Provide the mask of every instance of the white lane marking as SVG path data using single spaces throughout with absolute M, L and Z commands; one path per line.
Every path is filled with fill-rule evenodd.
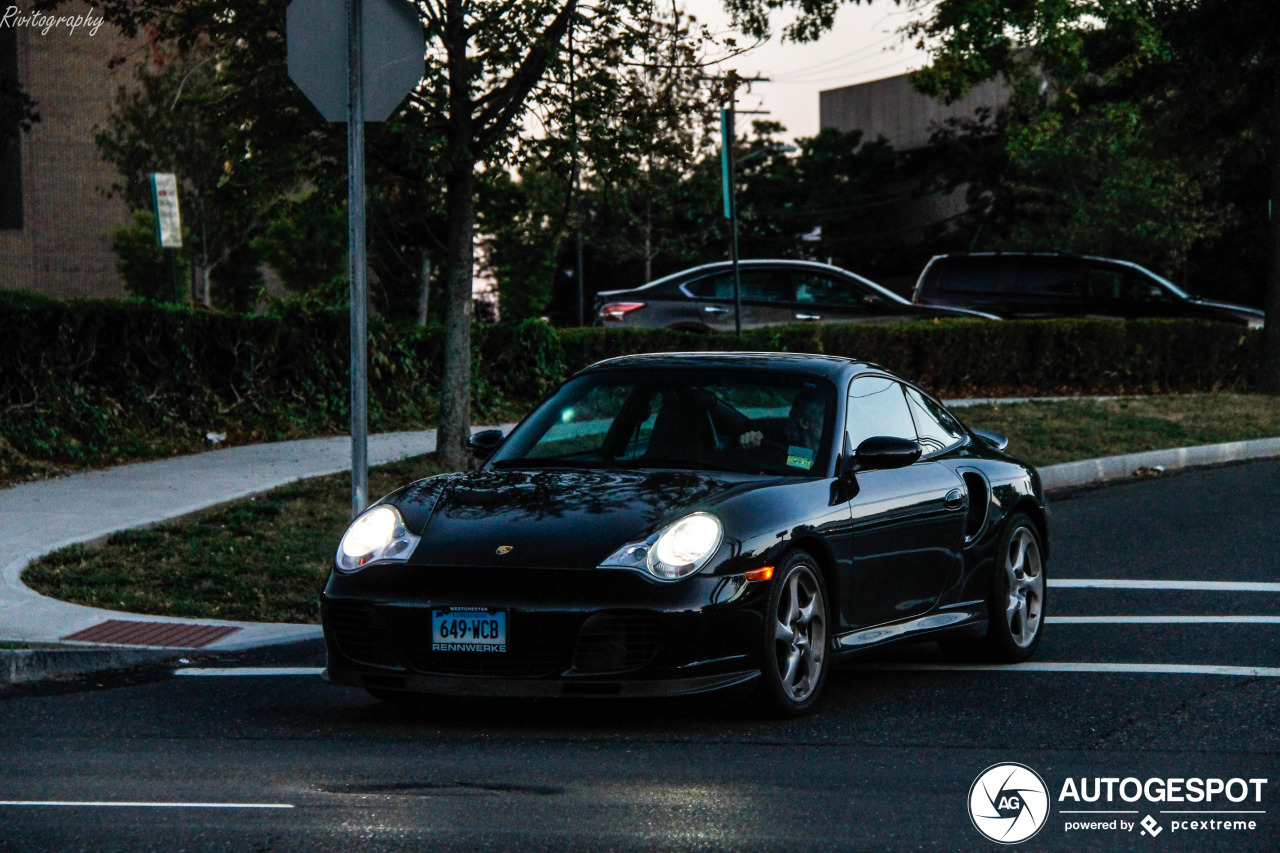
M 1226 624 L 1230 623 L 1247 624 L 1280 624 L 1280 616 L 1268 615 L 1114 615 L 1092 616 L 1051 616 L 1045 617 L 1049 623 L 1060 624 Z
M 976 664 L 913 662 L 895 663 L 867 663 L 856 668 L 865 670 L 942 671 L 1056 672 L 1214 675 L 1252 677 L 1280 677 L 1280 668 L 1182 664 L 1126 663 L 1031 662 L 1015 664 Z
M 203 808 L 226 809 L 294 809 L 294 804 L 265 803 L 213 803 L 191 802 L 128 802 L 106 801 L 0 801 L 0 806 L 40 806 L 63 807 L 108 807 L 149 808 Z
M 174 674 L 180 676 L 319 676 L 324 672 L 324 668 L 282 667 L 249 667 L 227 668 L 196 668 L 182 668 L 175 670 Z
M 1137 580 L 1115 579 L 1062 579 L 1049 577 L 1048 586 L 1062 588 L 1150 589 L 1249 592 L 1280 592 L 1280 583 L 1272 582 L 1189 581 L 1183 580 Z

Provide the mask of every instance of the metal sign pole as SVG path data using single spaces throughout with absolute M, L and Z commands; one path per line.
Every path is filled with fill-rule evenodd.
M 734 109 L 732 105 L 727 109 L 721 109 L 722 148 L 722 172 L 724 211 L 731 224 L 731 253 L 736 335 L 741 338 L 741 296 L 738 239 L 738 228 L 735 185 L 736 181 L 733 147 L 735 138 L 734 121 Z
M 362 0 L 348 0 L 348 174 L 350 318 L 351 373 L 352 517 L 362 513 L 368 504 L 367 453 L 367 327 L 365 207 L 364 114 L 361 74 L 362 70 Z

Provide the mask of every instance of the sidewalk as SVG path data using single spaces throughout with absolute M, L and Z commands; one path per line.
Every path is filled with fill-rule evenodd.
M 161 626 L 146 634 L 134 633 L 140 641 L 150 637 L 193 638 L 224 635 L 199 647 L 212 650 L 229 650 L 319 637 L 321 629 L 315 625 L 266 624 L 144 616 L 76 605 L 45 597 L 24 586 L 18 577 L 30 561 L 65 546 L 95 540 L 121 530 L 155 523 L 303 479 L 350 469 L 350 438 L 337 437 L 238 447 L 130 465 L 0 489 L 0 640 L 33 643 L 62 643 L 68 637 L 115 619 Z M 372 435 L 369 439 L 369 463 L 380 464 L 435 450 L 435 430 Z M 137 642 L 117 645 L 185 647 L 173 642 Z M 204 632 L 182 626 L 214 626 Z M 122 626 L 142 631 L 145 625 Z

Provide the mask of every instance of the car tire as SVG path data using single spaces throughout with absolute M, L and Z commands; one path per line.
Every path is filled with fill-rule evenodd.
M 1029 660 L 1034 654 L 1042 637 L 1046 611 L 1047 570 L 1039 528 L 1026 514 L 1016 512 L 1006 521 L 996 549 L 990 589 L 987 600 L 988 632 L 981 639 L 948 641 L 941 645 L 949 658 L 957 660 L 977 660 L 1002 663 L 1016 663 Z
M 762 640 L 761 679 L 757 692 L 759 701 L 769 716 L 789 718 L 805 714 L 815 705 L 823 689 L 830 667 L 830 615 L 822 575 L 816 561 L 805 551 L 792 551 L 776 571 L 769 596 Z

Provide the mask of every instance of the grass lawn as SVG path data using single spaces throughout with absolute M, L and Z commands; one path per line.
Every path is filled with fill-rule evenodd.
M 983 405 L 954 409 L 956 415 L 969 426 L 991 428 L 1011 436 L 1009 453 L 1038 466 L 1142 451 L 1280 436 L 1280 397 L 1223 393 L 1191 395 L 1142 397 L 1102 401 L 1058 402 L 1037 402 L 1006 405 Z
M 25 583 L 46 595 L 82 604 L 148 614 L 257 621 L 316 622 L 316 600 L 351 508 L 349 476 L 344 474 L 303 481 L 163 525 L 115 534 L 99 547 L 72 546 L 37 561 L 22 575 Z M 1280 436 L 1280 398 L 1252 395 L 1217 394 L 1156 397 L 1096 402 L 1065 402 L 966 407 L 955 411 L 966 424 L 999 430 L 1011 436 L 1010 453 L 1038 465 L 1171 447 Z M 370 470 L 370 495 L 381 495 L 402 484 L 440 471 L 433 457 L 417 457 Z
M 317 622 L 317 598 L 350 513 L 350 475 L 343 473 L 299 482 L 165 524 L 116 533 L 99 547 L 71 546 L 42 558 L 23 572 L 22 582 L 46 595 L 86 605 L 146 614 L 250 621 Z M 369 478 L 369 493 L 380 496 L 407 482 L 441 472 L 431 455 L 371 468 Z

